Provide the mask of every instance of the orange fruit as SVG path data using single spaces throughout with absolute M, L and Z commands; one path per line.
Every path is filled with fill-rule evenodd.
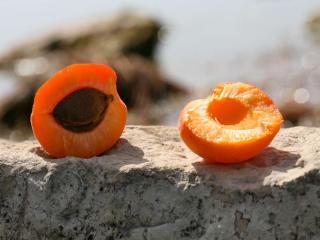
M 232 163 L 236 163 L 245 161 L 259 154 L 272 140 L 279 131 L 283 119 L 279 111 L 270 98 L 261 90 L 254 86 L 244 83 L 239 82 L 235 83 L 223 83 L 216 86 L 213 91 L 212 95 L 205 99 L 195 100 L 186 105 L 180 115 L 179 122 L 179 130 L 181 138 L 190 149 L 195 153 L 204 158 L 205 162 Z
M 31 116 L 31 123 L 34 135 L 48 154 L 54 157 L 74 156 L 78 157 L 87 158 L 98 155 L 111 148 L 120 137 L 124 129 L 127 116 L 127 110 L 125 105 L 120 98 L 117 92 L 116 85 L 116 74 L 110 67 L 100 64 L 74 64 L 62 70 L 41 86 L 36 93 Z

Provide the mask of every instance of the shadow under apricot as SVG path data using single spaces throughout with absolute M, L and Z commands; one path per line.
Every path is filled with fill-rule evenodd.
M 113 161 L 114 157 L 112 156 L 116 156 L 120 160 L 121 158 L 121 165 L 132 164 L 138 164 L 148 161 L 144 157 L 144 153 L 142 149 L 138 147 L 133 145 L 126 139 L 120 138 L 112 148 L 95 157 L 87 159 L 81 158 L 75 160 L 90 161 L 95 161 L 104 159 L 107 161 Z M 71 160 L 68 157 L 64 158 L 56 158 L 48 154 L 41 146 L 30 149 L 30 152 L 35 154 L 40 157 L 44 161 L 55 163 L 62 163 Z M 120 161 L 116 162 L 119 166 Z
M 44 160 L 46 161 L 50 161 L 56 159 L 60 159 L 49 155 L 48 154 L 42 147 L 38 146 L 39 147 L 35 147 L 31 149 L 30 148 L 30 152 L 38 156 Z
M 272 147 L 268 147 L 261 153 L 255 157 L 245 162 L 236 164 L 210 164 L 203 160 L 202 161 L 193 163 L 193 167 L 198 173 L 200 177 L 204 180 L 203 176 L 211 176 L 209 175 L 217 176 L 226 180 L 235 179 L 233 180 L 245 183 L 262 184 L 266 177 L 270 175 L 274 171 L 285 173 L 291 169 L 299 167 L 303 167 L 303 162 L 299 161 L 301 155 L 299 154 L 281 150 Z
M 301 157 L 301 155 L 299 154 L 281 150 L 272 147 L 268 147 L 261 153 L 257 156 L 248 161 L 247 164 L 250 165 L 255 166 L 259 168 L 265 168 L 265 167 L 281 169 L 285 171 L 286 170 L 290 169 L 297 166 L 297 162 Z

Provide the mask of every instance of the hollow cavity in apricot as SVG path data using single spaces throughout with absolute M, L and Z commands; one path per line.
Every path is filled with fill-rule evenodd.
M 49 155 L 56 157 L 73 156 L 87 158 L 98 155 L 107 150 L 118 140 L 124 128 L 127 115 L 127 110 L 125 105 L 121 100 L 116 89 L 116 75 L 112 69 L 106 65 L 96 64 L 74 64 L 62 70 L 40 87 L 35 96 L 31 117 L 32 128 L 35 136 Z
M 237 82 L 239 83 L 224 83 L 216 86 L 211 96 L 205 99 L 201 99 L 193 101 L 186 105 L 180 115 L 179 122 L 179 129 L 181 138 L 191 150 L 203 158 L 207 162 L 232 163 L 243 162 L 259 154 L 272 140 L 279 131 L 283 119 L 279 111 L 270 98 L 261 90 L 254 86 L 248 84 Z

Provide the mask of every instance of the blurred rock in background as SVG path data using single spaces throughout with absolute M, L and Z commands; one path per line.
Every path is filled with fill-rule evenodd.
M 308 21 L 307 22 L 307 29 L 311 37 L 315 43 L 320 45 L 320 12 L 317 14 L 312 15 Z
M 284 127 L 299 125 L 310 126 L 320 126 L 320 14 L 312 15 L 305 24 L 306 41 L 299 45 L 289 41 L 254 54 L 254 56 L 246 55 L 235 55 L 231 62 L 223 62 L 218 58 L 211 61 L 203 72 L 209 83 L 203 89 L 195 87 L 199 85 L 195 80 L 192 95 L 174 81 L 166 77 L 158 66 L 155 56 L 163 28 L 159 22 L 152 18 L 140 15 L 130 14 L 123 14 L 110 19 L 102 19 L 93 23 L 79 23 L 44 36 L 39 37 L 13 49 L 0 57 L 0 131 L 2 136 L 6 135 L 13 139 L 19 139 L 24 136 L 24 132 L 30 132 L 29 118 L 34 94 L 38 87 L 58 71 L 69 64 L 78 63 L 105 63 L 110 65 L 116 70 L 118 77 L 118 89 L 129 110 L 128 124 L 165 124 L 176 125 L 176 120 L 180 111 L 185 103 L 192 99 L 206 97 L 217 82 L 234 81 L 241 81 L 254 84 L 266 91 L 279 107 L 285 119 Z
M 154 57 L 158 41 L 158 34 L 161 28 L 161 24 L 150 17 L 132 14 L 122 14 L 113 19 L 101 20 L 95 23 L 81 24 L 61 30 L 26 43 L 14 49 L 0 57 L 0 78 L 10 79 L 11 83 L 10 91 L 0 95 L 0 121 L 3 127 L 16 128 L 30 130 L 29 120 L 34 94 L 38 87 L 63 67 L 75 63 L 103 63 L 111 65 L 116 71 L 118 76 L 118 90 L 121 97 L 127 105 L 129 110 L 129 124 L 162 124 L 170 110 L 169 104 L 176 104 L 178 98 L 186 95 L 186 90 L 166 78 L 160 70 Z

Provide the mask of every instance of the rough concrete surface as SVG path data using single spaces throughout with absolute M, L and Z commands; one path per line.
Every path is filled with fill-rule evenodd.
M 120 140 L 112 150 L 99 157 L 85 160 L 70 157 L 62 159 L 50 159 L 41 149 L 36 141 L 28 141 L 17 143 L 0 139 L 0 239 L 143 239 L 203 239 L 302 239 L 320 239 L 320 129 L 299 127 L 282 130 L 268 149 L 248 163 L 236 165 L 205 165 L 200 158 L 190 152 L 181 142 L 176 128 L 128 126 Z

